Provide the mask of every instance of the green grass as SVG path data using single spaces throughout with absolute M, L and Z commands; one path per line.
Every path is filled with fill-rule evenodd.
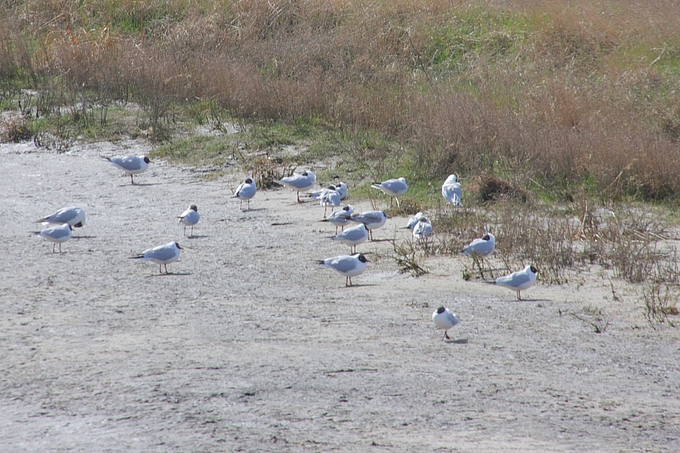
M 430 44 L 423 57 L 426 63 L 439 71 L 446 70 L 466 71 L 464 59 L 475 59 L 482 58 L 491 60 L 511 54 L 516 54 L 530 31 L 530 24 L 525 16 L 509 11 L 496 11 L 477 6 L 470 7 L 453 13 L 449 20 L 441 22 L 429 31 L 430 39 Z
M 162 145 L 154 149 L 150 154 L 150 158 L 159 158 L 178 163 L 197 166 L 223 166 L 236 159 L 236 151 L 231 141 L 222 136 L 195 136 L 188 138 L 180 139 L 167 144 Z

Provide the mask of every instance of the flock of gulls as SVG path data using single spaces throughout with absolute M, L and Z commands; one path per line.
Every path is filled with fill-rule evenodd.
M 373 240 L 373 231 L 385 225 L 388 217 L 384 211 L 355 212 L 351 205 L 339 207 L 348 195 L 348 186 L 341 182 L 309 193 L 308 198 L 319 202 L 324 209 L 324 221 L 333 224 L 336 229 L 332 239 L 350 246 L 350 255 L 341 255 L 318 261 L 320 265 L 332 269 L 346 278 L 345 286 L 353 286 L 352 278 L 362 274 L 366 269 L 369 261 L 364 254 L 357 253 L 357 246 L 368 240 Z M 53 213 L 36 221 L 48 227 L 36 233 L 51 243 L 53 253 L 71 238 L 73 228 L 83 227 L 86 222 L 86 213 L 82 208 L 74 206 L 62 208 Z M 160 273 L 168 273 L 167 265 L 179 259 L 182 248 L 176 241 L 145 250 L 129 258 L 158 264 Z M 539 270 L 531 264 L 521 270 L 488 282 L 516 291 L 517 299 L 521 300 L 521 292 L 534 284 Z M 149 157 L 129 155 L 120 157 L 103 158 L 131 177 L 130 181 L 134 185 L 134 175 L 142 173 L 148 169 Z M 490 256 L 495 248 L 495 238 L 485 226 L 483 236 L 474 240 L 464 247 L 461 253 L 477 260 Z M 301 203 L 300 192 L 310 192 L 316 185 L 316 175 L 310 170 L 275 181 L 296 192 L 296 202 Z M 399 197 L 407 193 L 408 187 L 405 177 L 372 183 L 372 186 L 390 197 L 390 207 L 395 201 L 399 207 Z M 431 222 L 421 211 L 409 219 L 405 227 L 411 230 L 414 240 L 418 242 L 425 240 L 433 234 Z M 461 321 L 449 308 L 441 306 L 432 315 L 433 322 L 438 329 L 444 330 L 444 340 L 450 339 L 448 331 Z M 446 201 L 454 206 L 462 206 L 462 191 L 456 175 L 450 175 L 443 184 L 441 192 Z M 232 197 L 239 199 L 239 208 L 243 211 L 243 202 L 250 210 L 250 200 L 255 196 L 257 189 L 253 178 L 247 178 L 236 190 Z M 186 229 L 190 227 L 190 236 L 193 236 L 193 227 L 201 220 L 197 206 L 193 204 L 178 216 L 186 236 Z M 331 213 L 326 215 L 330 207 Z

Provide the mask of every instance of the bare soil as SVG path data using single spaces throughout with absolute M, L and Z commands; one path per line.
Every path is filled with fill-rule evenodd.
M 200 170 L 154 162 L 133 184 L 99 156 L 149 152 L 142 143 L 131 143 L 80 146 L 60 156 L 25 145 L 1 145 L 0 364 L 0 450 L 4 452 L 421 451 L 499 452 L 680 451 L 680 330 L 663 325 L 653 329 L 645 319 L 637 288 L 614 281 L 616 295 L 604 273 L 584 274 L 568 286 L 538 285 L 522 294 L 529 300 L 517 301 L 512 291 L 461 278 L 465 257 L 427 259 L 423 264 L 431 273 L 417 279 L 398 272 L 388 240 L 401 234 L 404 218 L 392 219 L 374 235 L 380 240 L 359 246 L 359 251 L 370 252 L 368 271 L 353 280 L 358 286 L 345 289 L 344 278 L 314 261 L 350 251 L 329 238 L 335 228 L 320 222 L 323 209 L 312 203 L 295 204 L 293 191 L 259 191 L 247 212 L 240 212 L 231 192 L 246 175 L 238 173 L 210 182 Z M 41 228 L 32 221 L 70 204 L 86 208 L 87 224 L 54 255 L 49 243 L 31 233 Z M 176 240 L 185 248 L 180 261 L 168 265 L 171 275 L 159 275 L 158 266 L 127 259 L 142 250 Z M 453 340 L 445 343 L 431 321 L 431 313 L 444 304 L 463 320 L 450 333 Z M 176 216 L 193 203 L 202 215 L 191 239 L 184 237 Z M 594 332 L 595 310 L 605 313 L 609 322 L 603 334 Z M 368 210 L 370 204 L 354 200 L 356 210 Z

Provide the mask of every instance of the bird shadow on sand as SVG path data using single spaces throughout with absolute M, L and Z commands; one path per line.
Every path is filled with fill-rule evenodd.
M 453 339 L 445 340 L 445 343 L 450 344 L 466 344 L 468 343 L 468 339 L 467 338 L 463 338 L 461 339 Z
M 369 283 L 359 284 L 354 283 L 350 286 L 343 286 L 340 288 L 348 288 L 367 287 L 376 287 L 379 285 L 377 284 L 373 284 Z
M 250 208 L 245 210 L 239 211 L 242 213 L 256 212 L 260 211 L 264 211 L 267 209 L 265 208 Z
M 93 239 L 97 238 L 97 236 L 85 235 L 79 235 L 77 236 L 72 236 L 71 238 L 72 240 L 85 239 Z
M 147 278 L 166 277 L 179 276 L 187 276 L 194 275 L 190 272 L 171 272 L 167 273 L 161 273 L 149 275 L 148 274 Z
M 553 300 L 547 299 L 530 299 L 524 298 L 520 300 L 516 299 L 515 298 L 514 302 L 550 302 Z
M 192 235 L 190 236 L 185 236 L 185 238 L 189 240 L 198 239 L 208 238 L 212 236 L 206 235 Z
M 118 187 L 124 187 L 128 186 L 137 187 L 144 187 L 162 185 L 162 183 L 156 183 L 138 183 L 130 184 L 132 183 L 118 185 L 120 186 Z

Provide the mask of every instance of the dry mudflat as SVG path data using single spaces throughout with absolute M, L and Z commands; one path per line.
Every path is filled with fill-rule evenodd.
M 358 250 L 370 253 L 369 270 L 355 279 L 356 287 L 344 288 L 344 278 L 313 261 L 348 252 L 348 247 L 328 239 L 334 229 L 321 222 L 322 209 L 311 203 L 295 205 L 292 191 L 260 191 L 245 213 L 229 195 L 245 175 L 238 173 L 208 182 L 198 170 L 154 162 L 134 186 L 100 157 L 150 151 L 134 142 L 80 146 L 60 156 L 25 145 L 0 145 L 1 250 L 0 264 L 0 451 L 5 452 L 423 451 L 498 452 L 680 451 L 680 328 L 649 326 L 635 288 L 614 280 L 615 298 L 609 280 L 596 271 L 564 286 L 538 285 L 524 293 L 526 301 L 516 301 L 513 291 L 462 279 L 463 257 L 436 258 L 423 262 L 430 273 L 418 279 L 399 273 L 388 241 L 365 242 Z M 89 220 L 58 253 L 32 232 L 41 228 L 34 220 L 68 204 L 85 207 Z M 169 265 L 170 275 L 159 275 L 157 266 L 128 259 L 142 250 L 176 240 L 185 248 L 180 261 Z M 462 320 L 446 343 L 431 321 L 431 313 L 441 304 L 450 307 Z M 191 239 L 184 237 L 176 215 L 196 203 L 202 216 Z M 375 234 L 378 239 L 394 238 L 405 219 L 395 218 Z M 600 309 L 610 321 L 604 333 L 597 333 L 587 318 Z M 358 211 L 370 209 L 368 203 L 353 201 Z

